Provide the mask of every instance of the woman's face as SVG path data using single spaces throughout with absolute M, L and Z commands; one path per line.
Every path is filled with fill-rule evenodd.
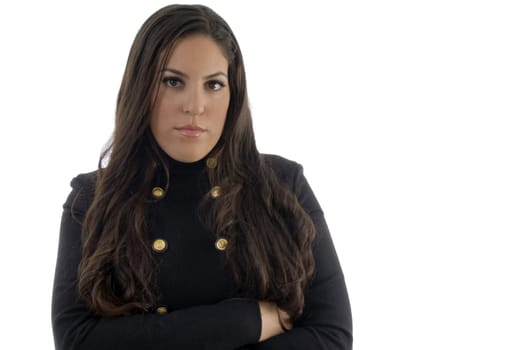
M 154 138 L 162 149 L 174 159 L 183 162 L 195 162 L 205 157 L 217 143 L 222 133 L 230 100 L 230 89 L 228 85 L 228 63 L 220 47 L 214 40 L 207 36 L 201 35 L 194 35 L 181 39 L 176 43 L 162 72 L 159 91 L 153 107 L 150 125 Z

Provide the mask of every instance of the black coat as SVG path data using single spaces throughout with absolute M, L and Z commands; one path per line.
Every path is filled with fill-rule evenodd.
M 293 330 L 258 344 L 261 326 L 258 301 L 239 297 L 231 274 L 225 266 L 221 243 L 199 220 L 195 210 L 202 196 L 210 190 L 204 161 L 188 164 L 172 162 L 174 176 L 168 191 L 154 206 L 149 233 L 155 257 L 159 265 L 158 287 L 161 293 L 157 313 L 108 318 L 93 316 L 78 298 L 75 289 L 77 281 L 77 269 L 81 255 L 81 221 L 92 200 L 95 183 L 95 173 L 82 174 L 72 180 L 72 191 L 64 204 L 52 301 L 52 318 L 56 349 L 124 350 L 145 349 L 215 349 L 219 350 L 250 349 L 317 349 L 352 349 L 351 312 L 343 274 L 321 209 L 303 174 L 302 167 L 296 163 L 277 156 L 265 156 L 270 159 L 275 172 L 291 189 L 316 225 L 317 235 L 314 246 L 315 266 L 315 278 L 306 290 L 304 314 L 295 322 Z

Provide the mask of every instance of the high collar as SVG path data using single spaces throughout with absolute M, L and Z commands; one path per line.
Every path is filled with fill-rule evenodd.
M 201 159 L 194 162 L 182 162 L 174 159 L 161 149 L 161 155 L 163 159 L 166 163 L 171 174 L 175 174 L 183 172 L 187 173 L 188 172 L 193 172 L 202 170 L 206 168 L 206 163 L 208 155 Z

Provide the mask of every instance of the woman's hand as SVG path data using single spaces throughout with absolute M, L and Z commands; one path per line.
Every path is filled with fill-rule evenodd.
M 283 333 L 287 330 L 292 329 L 292 321 L 288 313 L 278 308 L 276 304 L 274 303 L 264 301 L 260 301 L 259 304 L 261 316 L 261 335 L 259 341 L 260 342 L 264 341 L 272 337 Z

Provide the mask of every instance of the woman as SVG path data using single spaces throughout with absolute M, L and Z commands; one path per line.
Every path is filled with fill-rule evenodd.
M 260 155 L 256 147 L 247 97 L 243 60 L 237 41 L 225 21 L 205 6 L 173 5 L 160 9 L 143 24 L 132 46 L 117 101 L 116 122 L 112 143 L 103 154 L 97 172 L 77 176 L 72 182 L 73 189 L 64 206 L 53 295 L 52 317 L 56 349 L 350 349 L 352 341 L 350 309 L 344 279 L 322 212 L 298 164 L 276 156 Z

